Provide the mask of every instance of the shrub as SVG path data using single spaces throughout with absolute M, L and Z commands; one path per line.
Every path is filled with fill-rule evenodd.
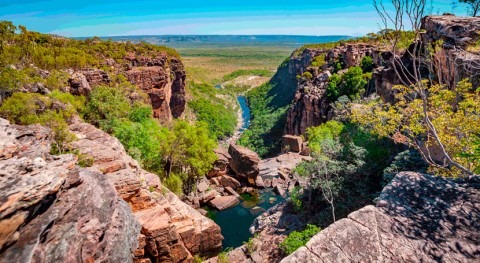
M 313 77 L 312 73 L 311 73 L 307 71 L 302 74 L 302 78 L 303 78 L 307 80 L 311 80 Z
M 299 232 L 295 231 L 291 232 L 288 236 L 280 245 L 280 247 L 285 254 L 289 255 L 291 254 L 299 248 L 305 245 L 309 240 L 311 238 L 316 234 L 322 230 L 318 227 L 314 225 L 308 224 L 306 228 L 302 231 Z
M 368 56 L 364 56 L 361 61 L 360 66 L 364 73 L 365 72 L 372 72 L 374 67 L 373 61 L 372 57 Z
M 111 120 L 127 117 L 131 109 L 131 105 L 125 95 L 120 91 L 118 89 L 104 86 L 97 86 L 91 93 L 86 104 L 84 115 L 85 119 L 94 124 L 108 130 L 107 125 Z
M 314 152 L 321 152 L 321 142 L 327 139 L 338 139 L 345 128 L 344 124 L 334 120 L 331 120 L 321 125 L 313 127 L 309 127 L 306 132 L 310 149 Z
M 183 183 L 181 176 L 171 173 L 167 178 L 163 180 L 164 185 L 171 191 L 179 196 L 181 196 L 183 192 L 182 193 Z

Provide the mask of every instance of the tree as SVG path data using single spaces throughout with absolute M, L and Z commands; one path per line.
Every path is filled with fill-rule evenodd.
M 470 15 L 476 17 L 478 13 L 480 10 L 480 0 L 459 0 L 459 2 L 467 5 L 467 11 Z
M 472 171 L 453 158 L 454 149 L 448 149 L 448 137 L 443 137 L 438 128 L 446 124 L 438 123 L 434 117 L 443 115 L 433 113 L 435 112 L 442 113 L 435 103 L 448 90 L 453 91 L 457 89 L 457 81 L 446 81 L 445 75 L 455 75 L 443 66 L 446 54 L 443 54 L 442 43 L 428 43 L 421 35 L 425 32 L 421 27 L 421 21 L 426 13 L 426 0 L 395 0 L 387 1 L 394 6 L 394 11 L 390 11 L 385 5 L 383 0 L 374 0 L 374 5 L 383 22 L 384 30 L 392 33 L 386 35 L 390 50 L 393 54 L 390 63 L 401 83 L 396 88 L 399 93 L 396 97 L 402 102 L 393 108 L 387 104 L 385 109 L 375 111 L 380 115 L 374 116 L 378 120 L 385 123 L 390 129 L 394 127 L 399 129 L 396 135 L 402 141 L 418 150 L 424 159 L 431 166 L 439 169 L 450 168 L 457 169 L 465 174 L 472 175 Z M 409 58 L 409 62 L 405 62 L 399 54 L 398 45 L 401 40 L 401 34 L 409 27 L 415 36 L 414 41 L 409 48 L 405 51 Z M 460 132 L 448 133 L 458 139 L 464 135 Z M 436 147 L 436 152 L 440 157 L 432 158 L 431 148 Z M 460 101 L 462 97 L 457 97 L 454 106 Z M 432 94 L 436 94 L 437 98 L 432 98 Z M 412 118 L 405 118 L 410 114 Z M 401 127 L 408 127 L 412 129 L 406 129 Z
M 172 173 L 180 177 L 185 176 L 184 189 L 186 193 L 190 192 L 196 184 L 199 178 L 210 171 L 217 157 L 213 151 L 217 146 L 215 140 L 209 137 L 209 132 L 206 124 L 200 121 L 195 125 L 191 125 L 186 122 L 181 120 L 176 122 L 164 141 L 161 142 L 161 152 L 166 163 L 166 177 L 168 178 Z

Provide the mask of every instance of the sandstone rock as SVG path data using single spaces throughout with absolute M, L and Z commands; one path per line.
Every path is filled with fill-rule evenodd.
M 215 198 L 215 197 L 219 195 L 218 191 L 214 190 L 211 190 L 200 196 L 200 202 L 204 204 Z
M 266 188 L 265 187 L 265 185 L 262 177 L 261 176 L 257 176 L 256 180 L 255 181 L 255 186 L 260 189 Z
M 229 155 L 227 150 L 221 147 L 220 147 L 215 150 L 215 152 L 217 156 L 217 161 L 215 161 L 213 169 L 207 174 L 208 179 L 209 178 L 218 177 L 218 176 L 227 175 L 228 169 L 228 165 L 231 158 L 231 156 Z
M 278 185 L 276 186 L 275 186 L 274 190 L 276 193 L 284 198 L 286 197 L 286 192 L 284 188 L 282 187 L 284 186 Z
M 202 181 L 202 182 L 199 183 L 197 187 L 197 191 L 199 192 L 203 192 L 207 190 L 209 186 L 206 184 L 208 183 L 206 183 Z
M 207 216 L 208 214 L 208 213 L 205 209 L 199 208 L 198 207 L 197 211 L 204 216 Z
M 230 187 L 225 187 L 225 192 L 226 192 L 230 195 L 237 197 L 237 198 L 241 196 L 235 191 L 235 190 Z
M 102 85 L 109 84 L 111 81 L 110 77 L 107 72 L 97 69 L 89 69 L 87 70 L 82 70 L 81 72 L 85 77 L 91 87 Z
M 132 262 L 133 254 L 137 246 L 137 235 L 140 230 L 140 226 L 132 214 L 127 204 L 119 198 L 113 186 L 106 177 L 95 170 L 75 168 L 76 160 L 73 155 L 49 156 L 51 140 L 48 129 L 36 125 L 30 126 L 18 126 L 9 124 L 6 120 L 0 119 L 0 155 L 4 155 L 0 160 L 0 199 L 4 200 L 0 207 L 0 262 L 84 262 L 103 261 Z
M 282 148 L 284 152 L 295 152 L 300 153 L 302 150 L 303 143 L 303 139 L 299 136 L 289 135 L 284 135 L 282 138 Z
M 283 171 L 279 171 L 278 174 L 280 179 L 283 179 L 281 180 L 286 181 L 290 179 L 288 175 L 288 174 Z
M 209 204 L 210 205 L 214 208 L 221 211 L 236 205 L 238 204 L 240 200 L 237 197 L 233 196 L 217 196 L 217 197 L 210 201 Z
M 149 57 L 138 57 L 133 54 L 128 54 L 125 59 L 131 63 L 125 73 L 128 80 L 137 85 L 149 95 L 154 113 L 154 117 L 166 122 L 174 118 L 180 117 L 184 110 L 186 101 L 185 96 L 185 81 L 186 75 L 182 62 L 176 58 L 172 57 L 168 57 L 164 55 L 153 58 Z
M 264 208 L 257 206 L 254 207 L 250 209 L 250 213 L 255 216 L 260 214 L 266 211 Z
M 215 178 L 219 185 L 223 186 L 224 187 L 230 187 L 234 189 L 235 189 L 241 186 L 240 182 L 234 178 L 230 176 L 226 175 L 223 176 Z
M 155 176 L 141 169 L 131 157 L 127 155 L 121 143 L 115 138 L 89 124 L 78 123 L 69 126 L 70 130 L 75 133 L 78 139 L 72 145 L 82 153 L 90 155 L 94 160 L 93 168 L 99 169 L 110 163 L 120 163 L 122 168 L 113 172 L 105 172 L 105 176 L 114 184 L 119 196 L 129 204 L 142 227 L 142 233 L 145 237 L 147 245 L 144 250 L 145 254 L 136 258 L 154 258 L 158 261 L 164 261 L 187 262 L 191 260 L 193 254 L 210 254 L 218 252 L 221 248 L 221 239 L 220 228 L 211 220 L 203 216 L 193 208 L 181 201 L 177 196 L 161 186 L 162 190 L 151 192 L 147 183 L 147 177 L 151 181 Z M 198 207 L 200 199 L 192 199 L 193 204 Z M 153 184 L 160 183 L 154 179 Z
M 480 227 L 477 223 L 480 209 L 479 200 L 478 182 L 464 182 L 410 172 L 400 172 L 389 185 L 385 187 L 379 199 L 384 204 L 379 207 L 367 206 L 350 214 L 348 218 L 342 219 L 331 225 L 312 238 L 306 245 L 286 258 L 281 262 L 335 262 L 344 261 L 367 262 L 435 262 L 439 260 L 446 262 L 470 262 L 478 260 L 478 233 Z
M 265 181 L 264 179 L 265 187 L 270 188 L 272 187 L 272 180 L 270 179 L 266 179 Z
M 87 95 L 91 92 L 91 88 L 88 82 L 86 76 L 79 72 L 76 72 L 72 74 L 68 80 L 69 88 L 70 86 L 70 92 L 74 95 Z
M 255 181 L 259 173 L 259 169 L 258 165 L 260 161 L 260 159 L 256 153 L 244 147 L 236 145 L 231 144 L 229 148 L 229 153 L 231 156 L 230 166 L 232 170 L 236 173 L 237 177 L 243 178 L 251 185 L 255 185 Z

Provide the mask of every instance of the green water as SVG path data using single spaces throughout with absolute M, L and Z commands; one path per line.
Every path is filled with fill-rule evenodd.
M 241 198 L 242 200 L 239 205 L 222 211 L 216 211 L 210 210 L 209 215 L 221 228 L 222 235 L 224 236 L 223 245 L 224 248 L 232 247 L 233 248 L 240 246 L 251 237 L 249 230 L 250 225 L 251 225 L 256 217 L 273 206 L 284 200 L 282 197 L 274 194 L 271 189 L 267 189 L 263 190 L 257 190 L 257 195 L 246 194 L 242 194 Z

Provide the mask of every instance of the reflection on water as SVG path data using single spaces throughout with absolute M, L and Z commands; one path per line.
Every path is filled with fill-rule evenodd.
M 250 110 L 245 96 L 238 96 L 237 99 L 240 105 L 242 112 L 242 117 L 243 123 L 241 128 L 240 131 L 241 132 L 250 126 Z
M 241 200 L 240 204 L 236 206 L 223 211 L 217 211 L 209 210 L 209 217 L 213 219 L 221 228 L 222 235 L 224 236 L 223 245 L 224 248 L 232 247 L 234 248 L 240 246 L 251 237 L 249 230 L 249 228 L 255 218 L 259 215 L 280 202 L 283 198 L 274 194 L 271 189 L 266 189 L 264 190 L 257 190 L 257 192 L 251 193 L 246 193 L 241 195 Z

